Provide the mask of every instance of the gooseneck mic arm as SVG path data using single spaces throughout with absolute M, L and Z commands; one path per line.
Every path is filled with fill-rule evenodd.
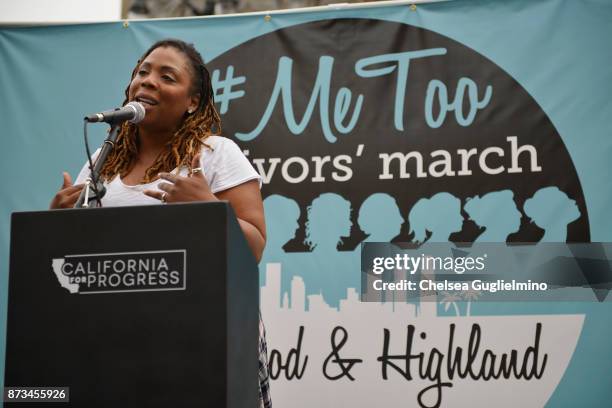
M 84 119 L 85 132 L 85 141 L 89 156 L 89 151 L 87 144 L 86 127 L 88 123 L 97 122 L 104 122 L 109 123 L 111 127 L 98 156 L 94 164 L 91 164 L 91 157 L 88 158 L 90 165 L 90 175 L 87 179 L 74 208 L 88 208 L 91 201 L 96 200 L 100 202 L 106 191 L 104 185 L 100 180 L 100 174 L 108 156 L 114 148 L 121 124 L 126 121 L 133 123 L 138 123 L 144 119 L 145 113 L 145 108 L 141 103 L 133 101 L 121 108 L 86 116 Z
M 121 125 L 116 123 L 111 125 L 108 135 L 102 146 L 99 154 L 91 170 L 90 176 L 86 180 L 85 185 L 74 207 L 75 208 L 88 208 L 91 201 L 96 200 L 101 200 L 104 195 L 106 190 L 103 184 L 100 180 L 100 173 L 105 163 L 108 156 L 114 148 L 118 133 Z

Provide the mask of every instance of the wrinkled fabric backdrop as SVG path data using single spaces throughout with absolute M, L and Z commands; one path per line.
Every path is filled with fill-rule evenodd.
M 612 104 L 609 97 L 612 56 L 612 4 L 606 1 L 542 0 L 459 0 L 405 5 L 189 19 L 0 29 L 0 121 L 3 131 L 0 166 L 4 179 L 1 195 L 0 269 L 0 361 L 4 361 L 10 214 L 14 211 L 44 210 L 61 183 L 61 172 L 66 169 L 75 177 L 85 159 L 81 117 L 119 105 L 136 59 L 156 40 L 172 36 L 194 43 L 209 65 L 225 135 L 238 143 L 264 179 L 263 193 L 268 225 L 268 244 L 260 265 L 261 307 L 269 338 L 274 405 L 295 407 L 370 406 L 491 406 L 600 407 L 610 403 L 612 361 L 610 350 L 612 305 L 608 302 L 471 304 L 471 299 L 359 303 L 359 244 L 364 241 L 541 242 L 608 242 L 612 240 L 612 165 Z M 480 366 L 486 349 L 495 368 L 504 354 L 517 350 L 519 368 L 540 370 L 539 376 L 504 375 L 485 381 L 486 374 L 450 375 L 451 347 L 467 348 L 478 327 Z M 90 141 L 97 146 L 104 140 L 104 126 L 90 126 Z M 536 356 L 527 353 L 530 347 L 539 349 Z

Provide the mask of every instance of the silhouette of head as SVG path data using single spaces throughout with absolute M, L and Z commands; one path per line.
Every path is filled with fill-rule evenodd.
M 535 224 L 546 231 L 543 240 L 559 242 L 565 242 L 567 233 L 567 225 L 581 216 L 580 212 L 575 201 L 570 198 L 562 191 L 557 187 L 553 186 L 543 188 L 537 191 L 532 198 L 526 200 L 524 206 L 525 214 L 530 217 Z
M 396 200 L 390 195 L 383 193 L 376 193 L 369 196 L 362 204 L 359 211 L 358 222 L 361 230 L 370 235 L 367 240 L 383 242 L 389 241 L 395 237 L 400 233 L 401 226 L 404 220 L 397 206 Z
M 519 230 L 520 226 L 521 214 L 518 210 L 514 201 L 514 193 L 510 190 L 504 190 L 487 193 L 481 197 L 477 196 L 468 199 L 463 209 L 469 214 L 470 218 L 479 226 L 486 228 L 485 232 L 476 240 L 483 238 L 497 242 L 505 242 L 507 236 Z
M 280 195 L 270 195 L 263 201 L 267 232 L 267 245 L 280 247 L 295 236 L 295 232 L 298 227 L 298 220 L 300 216 L 300 209 L 295 201 Z
M 306 236 L 306 243 L 313 248 L 336 248 L 342 236 L 348 236 L 350 233 L 351 223 L 350 219 L 351 211 L 351 203 L 339 195 L 334 193 L 324 193 L 313 200 L 307 211 Z
M 461 213 L 461 204 L 460 200 L 449 193 L 445 192 L 441 192 L 434 195 L 430 198 L 423 198 L 417 201 L 410 211 L 408 219 L 410 226 L 410 232 L 414 234 L 414 240 L 420 242 L 425 242 L 427 230 L 432 234 L 427 241 L 436 242 L 441 242 L 448 241 L 451 233 L 462 230 L 463 220 Z

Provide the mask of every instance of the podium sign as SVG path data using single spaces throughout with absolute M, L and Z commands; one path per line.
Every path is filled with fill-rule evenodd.
M 15 213 L 12 217 L 5 378 L 6 386 L 41 387 L 69 387 L 70 405 L 93 407 L 256 407 L 258 395 L 258 274 L 256 264 L 229 205 L 223 202 Z

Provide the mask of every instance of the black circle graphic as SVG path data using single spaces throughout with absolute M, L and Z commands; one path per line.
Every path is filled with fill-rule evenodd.
M 365 236 L 357 224 L 357 211 L 365 199 L 373 193 L 382 192 L 394 197 L 404 219 L 417 201 L 440 192 L 447 192 L 460 199 L 463 206 L 468 198 L 502 190 L 511 190 L 516 207 L 522 213 L 520 230 L 507 238 L 512 242 L 536 242 L 544 233 L 523 211 L 525 201 L 542 188 L 556 186 L 576 203 L 580 216 L 567 227 L 567 242 L 588 242 L 590 238 L 588 215 L 580 182 L 570 156 L 559 134 L 544 111 L 518 82 L 493 62 L 463 44 L 428 30 L 405 24 L 369 19 L 332 19 L 297 25 L 254 38 L 224 53 L 209 64 L 211 72 L 218 70 L 217 104 L 222 111 L 225 97 L 226 110 L 222 115 L 225 136 L 232 138 L 249 154 L 249 159 L 281 159 L 270 181 L 264 185 L 263 195 L 280 194 L 296 201 L 302 209 L 298 234 L 284 249 L 291 251 L 304 251 L 309 249 L 303 242 L 306 209 L 313 199 L 325 192 L 335 192 L 351 202 L 353 227 L 350 236 L 343 240 L 340 249 L 353 249 Z M 462 78 L 467 78 L 476 85 L 478 98 L 482 98 L 488 85 L 492 87 L 491 102 L 477 112 L 472 123 L 465 127 L 450 110 L 439 127 L 431 127 L 426 120 L 427 90 L 435 80 L 445 84 L 451 101 Z M 281 59 L 290 61 L 291 105 L 297 122 L 302 120 L 314 89 L 319 91 L 311 117 L 300 134 L 294 134 L 289 130 L 280 95 L 268 121 L 256 138 L 246 141 L 235 138 L 236 132 L 249 133 L 257 127 L 270 103 Z M 438 48 L 445 49 L 445 54 L 412 59 L 409 64 L 405 88 L 398 87 L 398 63 L 390 61 L 369 65 L 368 70 L 396 68 L 385 74 L 364 78 L 359 75 L 356 66 L 364 58 Z M 363 104 L 353 129 L 343 134 L 334 124 L 333 114 L 337 96 L 343 87 L 351 90 L 348 112 L 341 125 L 347 126 L 359 94 L 363 96 Z M 315 182 L 315 164 L 311 157 L 330 156 L 330 161 L 340 155 L 351 155 L 352 177 L 346 181 L 335 181 L 330 173 L 335 169 L 327 163 L 321 172 L 324 182 Z M 407 160 L 408 178 L 401 178 L 398 159 L 390 163 L 391 179 L 381 178 L 382 162 L 380 154 L 419 152 L 427 176 L 419 178 L 415 159 Z M 281 177 L 280 165 L 290 157 L 300 157 L 308 163 L 307 175 L 302 182 L 292 183 Z M 431 156 L 437 149 L 450 153 L 454 175 L 434 176 L 427 167 L 440 156 Z M 452 235 L 451 240 L 457 242 L 471 242 L 483 231 L 463 212 L 464 222 L 462 230 Z M 328 109 L 320 109 L 326 87 L 316 88 L 317 76 L 321 77 L 321 58 L 327 63 L 332 62 Z M 512 148 L 509 137 L 515 137 L 516 149 L 529 144 L 536 150 L 539 172 L 535 170 L 528 150 L 516 155 L 521 172 L 512 172 Z M 490 168 L 505 168 L 498 174 L 487 174 L 479 165 L 479 155 L 489 147 L 501 147 L 504 155 L 490 154 L 485 161 Z M 460 175 L 462 157 L 457 151 L 477 149 L 468 162 L 470 174 Z M 287 167 L 287 174 L 295 179 L 304 174 L 304 162 L 297 160 Z M 244 77 L 244 82 L 223 89 L 230 65 L 235 77 Z M 336 142 L 327 141 L 320 115 L 327 115 Z M 467 116 L 470 106 L 467 91 L 459 104 L 463 117 Z M 403 102 L 400 121 L 404 129 L 398 129 L 396 111 L 398 92 Z M 407 220 L 396 240 L 412 240 Z M 441 113 L 441 105 L 436 97 L 431 105 L 434 118 Z M 244 95 L 231 99 L 231 92 L 244 91 Z M 357 156 L 360 144 L 364 151 Z

